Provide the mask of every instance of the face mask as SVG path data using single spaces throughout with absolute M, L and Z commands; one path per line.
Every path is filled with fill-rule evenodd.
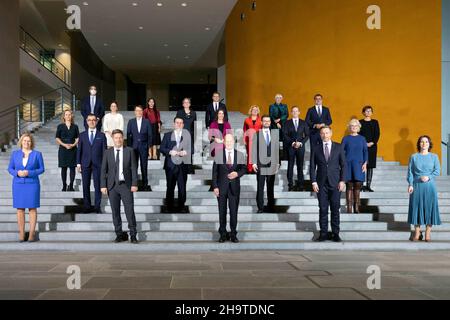
M 96 95 L 97 91 L 95 90 L 90 90 L 90 94 L 92 95 Z

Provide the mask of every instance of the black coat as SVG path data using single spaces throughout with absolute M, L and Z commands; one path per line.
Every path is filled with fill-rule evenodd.
M 219 188 L 220 193 L 227 193 L 229 190 L 233 196 L 240 196 L 240 179 L 243 175 L 247 173 L 247 166 L 245 156 L 244 154 L 236 150 L 234 152 L 234 162 L 232 167 L 230 169 L 226 163 L 225 156 L 227 152 L 223 151 L 223 161 L 221 165 L 215 161 L 213 165 L 212 181 L 212 185 L 213 189 Z M 238 178 L 231 180 L 227 177 L 230 172 L 238 172 Z
M 114 188 L 116 181 L 116 177 L 115 152 L 115 148 L 111 148 L 106 151 L 105 152 L 102 163 L 101 176 L 101 188 L 108 188 L 108 190 L 112 190 Z M 137 163 L 135 153 L 132 148 L 128 147 L 123 147 L 123 172 L 125 180 L 127 187 L 131 189 L 132 186 L 138 186 Z
M 326 162 L 322 143 L 312 147 L 310 163 L 310 175 L 312 183 L 317 182 L 320 189 L 328 182 L 329 186 L 333 187 L 337 187 L 339 183 L 345 181 L 345 156 L 344 149 L 341 144 L 333 142 L 330 154 L 330 158 L 328 162 Z
M 213 103 L 212 103 L 207 106 L 205 117 L 205 122 L 206 128 L 209 128 L 211 123 L 215 121 L 216 119 L 217 113 L 214 109 L 214 107 Z M 225 114 L 224 121 L 227 122 L 228 120 L 228 114 L 227 109 L 225 104 L 219 102 L 219 111 L 220 109 L 224 110 L 224 116 Z
M 296 131 L 295 128 L 294 121 L 291 119 L 286 122 L 283 132 L 284 136 L 284 142 L 287 148 L 289 154 L 292 155 L 295 153 L 296 149 L 293 148 L 292 145 L 295 142 L 302 142 L 302 148 L 305 148 L 305 145 L 309 138 L 309 132 L 310 132 L 308 124 L 304 121 L 298 118 L 298 127 Z
M 164 170 L 176 170 L 180 168 L 183 170 L 187 170 L 189 164 L 190 165 L 191 158 L 190 154 L 192 147 L 190 146 L 191 140 L 183 138 L 189 134 L 188 130 L 184 129 L 180 141 L 180 145 L 178 149 L 176 147 L 176 139 L 173 131 L 165 133 L 162 141 L 160 147 L 160 151 L 165 157 Z M 172 150 L 181 151 L 186 151 L 188 154 L 184 157 L 173 157 L 169 154 Z
M 136 150 L 143 149 L 147 149 L 151 147 L 153 138 L 152 136 L 153 132 L 150 122 L 146 119 L 142 117 L 141 129 L 139 133 L 138 129 L 136 117 L 128 121 L 127 128 L 127 146 L 131 147 Z

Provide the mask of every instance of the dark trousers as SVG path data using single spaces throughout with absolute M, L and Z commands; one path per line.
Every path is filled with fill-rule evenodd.
M 263 210 L 264 206 L 264 187 L 267 182 L 267 191 L 268 203 L 268 207 L 271 208 L 273 207 L 275 203 L 274 196 L 274 191 L 275 175 L 263 175 L 259 173 L 257 175 L 257 197 L 256 195 L 257 205 L 259 210 Z
M 168 207 L 172 207 L 174 202 L 174 196 L 175 186 L 178 186 L 178 204 L 181 208 L 185 206 L 186 198 L 187 173 L 187 169 L 179 167 L 173 170 L 165 170 L 166 175 L 167 185 L 166 195 L 166 199 Z
M 237 196 L 232 194 L 230 189 L 226 190 L 221 190 L 220 188 L 219 193 L 218 201 L 219 213 L 219 224 L 220 224 L 218 232 L 222 235 L 226 235 L 227 231 L 226 229 L 227 223 L 227 204 L 230 210 L 230 223 L 231 235 L 237 235 L 237 221 L 239 202 L 240 199 L 238 194 Z
M 304 164 L 305 148 L 303 147 L 289 152 L 288 167 L 287 173 L 288 181 L 289 186 L 293 186 L 293 177 L 294 165 L 298 166 L 297 167 L 297 177 L 299 186 L 303 185 L 304 181 L 303 166 Z
M 137 232 L 136 225 L 136 219 L 134 209 L 134 198 L 133 194 L 130 189 L 124 182 L 120 184 L 116 184 L 109 192 L 109 198 L 112 210 L 113 224 L 114 224 L 115 232 L 117 236 L 121 236 L 123 231 L 122 230 L 122 222 L 120 208 L 121 210 L 121 200 L 124 205 L 125 213 L 128 223 L 128 227 L 130 231 L 130 236 L 136 236 Z
M 320 231 L 322 235 L 327 234 L 328 232 L 328 209 L 330 206 L 331 212 L 331 222 L 332 232 L 335 234 L 339 234 L 340 230 L 340 200 L 341 192 L 339 191 L 337 186 L 331 187 L 327 181 L 324 186 L 319 186 L 319 190 L 318 197 L 320 212 Z
M 100 208 L 101 200 L 100 178 L 101 174 L 101 168 L 95 166 L 91 164 L 89 167 L 82 167 L 82 174 L 83 194 L 83 198 L 84 208 L 87 209 L 91 208 L 91 197 L 90 193 L 91 177 L 92 177 L 94 181 L 95 195 L 95 208 L 98 209 Z
M 321 142 L 320 132 L 318 131 L 313 131 L 315 132 L 311 132 L 310 137 L 310 144 L 311 146 L 315 146 Z
M 142 182 L 143 186 L 147 186 L 148 184 L 148 155 L 149 149 L 147 145 L 142 146 L 144 147 L 139 147 L 138 149 L 134 149 L 137 161 L 138 166 L 140 162 L 141 172 Z

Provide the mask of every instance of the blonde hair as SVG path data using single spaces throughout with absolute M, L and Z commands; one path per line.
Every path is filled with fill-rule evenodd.
M 32 135 L 30 135 L 32 134 L 27 132 L 27 133 L 22 134 L 18 142 L 18 146 L 21 150 L 22 148 L 23 140 L 25 137 L 29 137 L 31 141 L 31 150 L 33 150 L 35 145 L 34 139 Z
M 276 94 L 275 97 L 275 99 L 279 98 L 283 99 L 283 95 L 281 94 Z
M 254 109 L 256 108 L 258 111 L 258 115 L 260 114 L 260 110 L 259 106 L 255 105 L 252 105 L 249 110 L 248 113 L 250 115 L 252 115 L 253 108 Z
M 358 126 L 359 130 L 358 128 L 358 132 L 360 132 L 362 126 L 359 120 L 358 120 L 354 118 L 355 119 L 350 120 L 350 122 L 348 124 L 348 128 L 350 131 L 350 127 L 353 126 Z
M 65 123 L 65 114 L 66 112 L 70 112 L 71 116 L 71 124 L 74 124 L 74 115 L 72 110 L 68 109 L 64 110 L 64 111 L 61 116 L 61 122 L 64 123 Z

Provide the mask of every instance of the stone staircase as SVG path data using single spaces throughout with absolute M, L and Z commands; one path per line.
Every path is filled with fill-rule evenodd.
M 346 214 L 344 210 L 345 198 L 341 198 L 341 233 L 344 243 L 316 243 L 311 240 L 319 231 L 317 198 L 310 192 L 287 192 L 286 162 L 282 163 L 281 170 L 276 179 L 275 193 L 276 201 L 276 213 L 256 214 L 256 177 L 248 174 L 241 179 L 242 186 L 238 230 L 241 243 L 237 244 L 226 243 L 222 244 L 217 243 L 218 215 L 217 200 L 209 190 L 212 172 L 212 160 L 200 153 L 195 156 L 201 164 L 196 165 L 196 173 L 188 178 L 187 204 L 191 214 L 161 214 L 164 201 L 166 184 L 162 161 L 150 161 L 149 166 L 149 176 L 153 192 L 140 192 L 135 195 L 135 207 L 140 244 L 132 245 L 128 243 L 117 244 L 111 243 L 115 237 L 112 224 L 111 209 L 108 199 L 104 197 L 102 203 L 104 214 L 79 214 L 82 202 L 81 177 L 77 172 L 75 192 L 61 192 L 61 185 L 57 163 L 57 147 L 53 138 L 60 119 L 55 119 L 40 128 L 35 135 L 37 150 L 43 152 L 46 171 L 41 177 L 41 207 L 38 211 L 38 228 L 40 243 L 17 243 L 18 238 L 15 211 L 12 207 L 11 178 L 6 170 L 9 162 L 10 151 L 0 153 L 0 164 L 4 178 L 0 180 L 0 250 L 140 251 L 158 251 L 163 250 L 186 251 L 209 250 L 437 250 L 450 249 L 450 180 L 446 177 L 437 178 L 441 215 L 443 225 L 435 228 L 432 243 L 409 243 L 410 227 L 407 223 L 408 199 L 406 178 L 406 168 L 394 162 L 380 161 L 374 173 L 373 186 L 375 193 L 362 193 L 363 214 Z M 230 121 L 233 129 L 241 129 L 245 115 L 230 112 Z M 163 131 L 171 129 L 175 113 L 162 111 Z M 304 171 L 308 180 L 309 157 L 307 152 Z M 76 116 L 78 127 L 83 128 L 81 116 L 77 112 Z M 124 112 L 125 122 L 133 116 L 132 112 Z M 204 119 L 204 113 L 198 112 L 199 119 Z M 123 214 L 124 230 L 128 228 Z

